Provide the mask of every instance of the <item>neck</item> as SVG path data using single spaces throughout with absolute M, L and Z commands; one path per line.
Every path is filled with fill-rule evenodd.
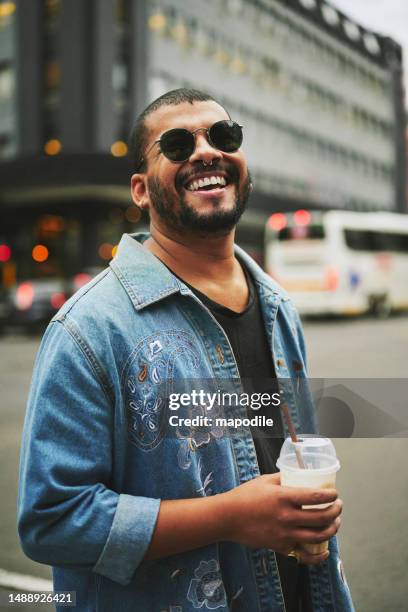
M 144 242 L 144 246 L 161 260 L 172 270 L 182 278 L 217 278 L 222 277 L 227 278 L 232 275 L 237 265 L 237 261 L 234 255 L 234 246 L 235 228 L 227 234 L 222 236 L 203 236 L 179 234 L 166 228 L 162 228 L 151 222 L 150 229 L 151 237 Z

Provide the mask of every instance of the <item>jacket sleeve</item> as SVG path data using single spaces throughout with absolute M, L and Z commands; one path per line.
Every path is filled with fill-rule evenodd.
M 142 560 L 149 545 L 158 515 L 160 500 L 121 494 L 111 488 L 114 414 L 113 403 L 101 381 L 101 374 L 89 348 L 58 321 L 53 321 L 46 331 L 35 364 L 23 431 L 18 502 L 18 528 L 23 549 L 27 556 L 38 562 L 62 567 L 90 569 L 124 585 L 129 583 L 136 568 Z

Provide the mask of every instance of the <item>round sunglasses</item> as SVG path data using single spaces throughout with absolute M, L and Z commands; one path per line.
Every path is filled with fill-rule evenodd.
M 153 143 L 146 152 L 145 157 L 141 159 L 140 166 L 148 154 L 155 145 L 159 144 L 161 152 L 166 158 L 175 163 L 181 163 L 187 161 L 194 151 L 196 145 L 195 134 L 200 131 L 205 131 L 209 144 L 215 148 L 223 152 L 230 153 L 237 151 L 241 145 L 243 139 L 242 126 L 231 120 L 216 121 L 210 128 L 199 128 L 192 132 L 183 128 L 177 128 L 171 129 L 162 134 L 160 138 Z

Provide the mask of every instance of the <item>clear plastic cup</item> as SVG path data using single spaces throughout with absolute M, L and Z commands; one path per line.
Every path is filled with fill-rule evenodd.
M 277 464 L 281 474 L 281 485 L 292 487 L 323 488 L 335 488 L 336 474 L 341 467 L 333 444 L 330 439 L 311 434 L 298 435 L 299 442 L 295 443 L 289 437 L 284 441 Z M 302 544 L 303 549 L 312 554 L 319 554 L 328 549 L 328 541 L 316 544 Z M 331 505 L 330 503 L 314 505 L 303 505 L 302 509 L 325 508 Z

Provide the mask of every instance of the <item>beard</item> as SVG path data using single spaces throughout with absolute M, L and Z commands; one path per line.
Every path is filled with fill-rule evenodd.
M 229 185 L 235 186 L 235 199 L 233 207 L 229 210 L 219 210 L 220 198 L 214 198 L 212 204 L 212 211 L 203 215 L 187 202 L 187 195 L 183 187 L 186 177 L 181 175 L 176 179 L 176 188 L 180 196 L 176 195 L 164 186 L 162 182 L 155 178 L 149 178 L 148 182 L 151 204 L 157 214 L 166 226 L 179 233 L 183 233 L 187 231 L 200 236 L 213 235 L 226 235 L 236 226 L 246 208 L 251 189 L 251 180 L 249 171 L 243 186 L 239 189 L 239 174 L 234 165 L 222 166 L 227 173 Z M 215 166 L 212 170 L 219 170 L 220 166 Z M 201 167 L 195 170 L 199 172 Z

